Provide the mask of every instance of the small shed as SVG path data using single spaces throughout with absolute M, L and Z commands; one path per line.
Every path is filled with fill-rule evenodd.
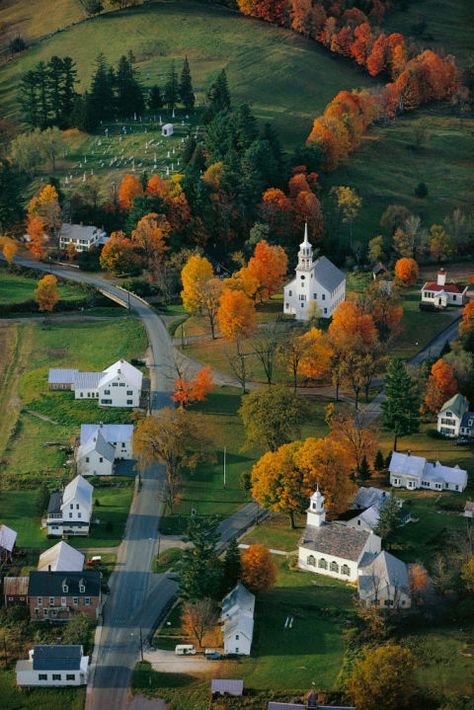
M 4 524 L 0 524 L 0 563 L 7 562 L 11 562 L 13 556 L 13 552 L 16 544 L 17 532 L 10 528 Z
M 23 577 L 4 577 L 4 590 L 5 606 L 21 603 L 26 605 L 28 590 L 29 579 L 28 575 Z
M 211 682 L 211 691 L 212 695 L 231 695 L 237 697 L 242 696 L 243 692 L 243 680 L 233 679 L 213 679 Z
M 388 270 L 382 262 L 378 262 L 373 268 L 372 271 L 373 279 L 376 280 L 384 277 L 388 274 Z
M 167 137 L 173 135 L 174 131 L 174 127 L 172 123 L 168 123 L 163 125 L 162 130 L 162 136 Z

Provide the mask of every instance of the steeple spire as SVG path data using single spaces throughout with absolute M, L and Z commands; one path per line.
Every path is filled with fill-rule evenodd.
M 308 234 L 308 225 L 309 224 L 305 223 L 304 237 L 304 241 L 300 245 L 298 256 L 298 269 L 306 271 L 312 268 L 313 254 L 312 246 L 309 241 Z

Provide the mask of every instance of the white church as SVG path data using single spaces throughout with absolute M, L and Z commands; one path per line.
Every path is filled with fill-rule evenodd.
M 311 314 L 310 305 L 316 303 L 323 318 L 330 318 L 338 305 L 345 300 L 345 277 L 343 272 L 324 256 L 320 257 L 313 261 L 313 250 L 308 238 L 308 228 L 305 224 L 304 240 L 300 245 L 295 278 L 284 287 L 284 314 L 295 315 L 296 320 L 308 320 Z

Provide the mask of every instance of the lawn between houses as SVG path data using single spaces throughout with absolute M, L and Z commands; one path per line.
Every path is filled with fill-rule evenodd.
M 24 689 L 20 689 L 16 684 L 16 679 L 14 670 L 0 670 L 0 695 L 2 707 L 6 710 L 50 710 L 62 707 L 71 710 L 83 710 L 85 701 L 86 691 L 85 687 L 65 688 L 35 688 L 30 690 Z

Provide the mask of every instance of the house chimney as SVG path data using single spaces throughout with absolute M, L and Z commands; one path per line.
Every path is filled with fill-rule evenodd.
M 51 564 L 49 564 L 48 567 L 48 571 L 51 572 L 52 571 Z
M 407 450 L 407 456 L 410 456 L 411 454 L 411 450 Z
M 446 272 L 444 268 L 440 268 L 437 274 L 437 284 L 443 287 L 446 283 Z

